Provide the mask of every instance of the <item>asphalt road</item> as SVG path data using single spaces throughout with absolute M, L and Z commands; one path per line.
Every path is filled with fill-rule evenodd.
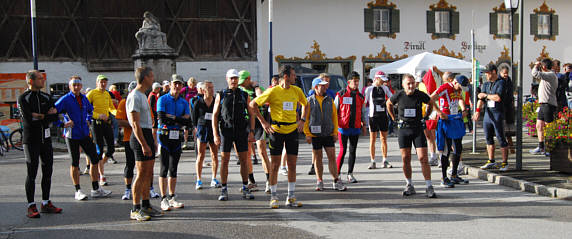
M 208 187 L 200 191 L 194 190 L 194 151 L 185 152 L 180 164 L 177 190 L 179 199 L 184 202 L 186 208 L 166 213 L 163 217 L 147 222 L 135 222 L 129 220 L 130 201 L 120 200 L 124 189 L 122 181 L 124 158 L 122 151 L 115 154 L 119 164 L 106 164 L 106 174 L 110 183 L 106 188 L 113 191 L 111 198 L 90 200 L 79 202 L 74 200 L 74 189 L 69 176 L 69 158 L 67 154 L 57 153 L 55 158 L 51 198 L 55 205 L 64 208 L 61 215 L 42 215 L 41 219 L 29 219 L 25 217 L 26 208 L 24 186 L 26 168 L 23 153 L 10 151 L 8 156 L 0 158 L 0 238 L 240 238 L 414 238 L 569 238 L 572 233 L 572 202 L 552 199 L 518 191 L 472 178 L 470 184 L 450 189 L 439 189 L 440 169 L 433 167 L 433 181 L 439 198 L 427 199 L 424 195 L 424 183 L 417 159 L 413 159 L 414 181 L 418 194 L 410 198 L 402 198 L 401 192 L 405 183 L 403 177 L 396 138 L 390 138 L 390 151 L 389 158 L 395 168 L 368 170 L 369 154 L 367 139 L 362 136 L 358 148 L 358 156 L 354 173 L 359 182 L 348 186 L 348 192 L 338 192 L 330 189 L 332 180 L 327 172 L 324 178 L 327 190 L 322 192 L 314 192 L 315 176 L 307 175 L 311 156 L 309 144 L 301 144 L 298 171 L 297 197 L 305 205 L 301 208 L 288 209 L 281 205 L 281 209 L 273 210 L 268 208 L 269 197 L 261 191 L 255 193 L 255 200 L 240 200 L 238 167 L 233 160 L 230 165 L 230 201 L 222 202 L 216 201 L 219 191 Z M 279 176 L 278 191 L 283 204 L 286 196 L 286 176 Z M 261 165 L 255 165 L 255 176 L 259 185 L 263 189 L 265 178 Z M 81 185 L 85 193 L 91 188 L 88 176 L 81 176 Z M 36 199 L 41 200 L 40 176 L 39 172 L 36 189 Z M 210 179 L 210 167 L 203 170 L 203 178 Z M 158 208 L 160 200 L 153 200 L 152 204 Z M 341 171 L 346 172 L 347 162 Z M 156 162 L 155 176 L 159 170 Z

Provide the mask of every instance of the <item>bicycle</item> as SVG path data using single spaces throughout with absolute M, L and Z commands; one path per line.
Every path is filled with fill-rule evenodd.
M 12 148 L 16 149 L 20 151 L 23 151 L 23 125 L 21 120 L 19 120 L 19 125 L 21 126 L 17 129 L 11 132 L 9 137 L 9 141 L 12 147 Z

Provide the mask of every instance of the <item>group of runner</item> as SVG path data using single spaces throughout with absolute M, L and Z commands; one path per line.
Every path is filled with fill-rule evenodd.
M 278 175 L 283 159 L 287 165 L 287 195 L 284 206 L 293 207 L 303 206 L 295 195 L 299 132 L 304 134 L 306 142 L 312 145 L 312 163 L 316 173 L 316 191 L 324 190 L 323 148 L 328 159 L 328 167 L 332 180 L 332 189 L 342 191 L 347 189 L 340 176 L 345 156 L 348 150 L 347 183 L 358 183 L 353 174 L 359 135 L 363 126 L 362 111 L 366 104 L 370 137 L 370 170 L 377 167 L 375 157 L 376 137 L 381 136 L 382 168 L 393 167 L 387 159 L 387 135 L 390 120 L 396 122 L 399 129 L 398 138 L 406 184 L 403 195 L 408 196 L 416 193 L 411 178 L 411 145 L 415 147 L 426 184 L 426 197 L 437 197 L 431 182 L 431 172 L 427 147 L 426 123 L 433 110 L 438 115 L 437 144 L 440 151 L 444 151 L 441 157 L 443 187 L 452 187 L 456 184 L 469 182 L 458 176 L 457 168 L 461 158 L 462 138 L 465 133 L 463 118 L 469 113 L 461 97 L 470 81 L 462 75 L 455 77 L 449 72 L 443 73 L 444 84 L 430 95 L 419 90 L 419 80 L 407 73 L 402 80 L 403 90 L 395 92 L 388 86 L 389 78 L 382 72 L 376 72 L 372 86 L 365 89 L 365 96 L 359 92 L 360 74 L 351 72 L 347 87 L 338 92 L 328 89 L 330 77 L 325 73 L 312 81 L 312 89 L 308 97 L 295 85 L 296 73 L 293 67 L 284 64 L 270 88 L 264 89 L 251 80 L 250 72 L 231 69 L 226 72 L 227 88 L 215 93 L 212 81 L 199 82 L 196 94 L 188 99 L 189 89 L 180 75 L 173 75 L 166 94 L 154 96 L 157 102 L 152 105 L 145 93 L 153 86 L 154 76 L 150 67 L 140 67 L 135 72 L 135 80 L 128 85 L 129 95 L 115 107 L 106 91 L 107 77 L 97 77 L 97 88 L 85 95 L 81 94 L 82 80 L 78 75 L 69 78 L 70 92 L 54 103 L 41 89 L 45 80 L 37 70 L 28 72 L 27 79 L 30 89 L 20 96 L 18 102 L 23 113 L 24 125 L 24 141 L 28 170 L 26 185 L 29 206 L 27 216 L 40 217 L 34 201 L 34 183 L 39 157 L 42 161 L 42 183 L 43 195 L 42 212 L 58 213 L 62 210 L 54 206 L 49 199 L 52 158 L 50 127 L 51 122 L 62 125 L 72 162 L 69 173 L 76 190 L 75 200 L 85 200 L 88 196 L 81 191 L 79 183 L 79 167 L 80 147 L 89 159 L 92 187 L 91 198 L 110 196 L 111 192 L 102 188 L 106 183 L 103 167 L 105 160 L 113 158 L 114 146 L 110 116 L 115 117 L 120 127 L 124 129 L 123 143 L 126 159 L 124 178 L 126 188 L 122 200 L 132 200 L 131 219 L 144 221 L 170 210 L 185 207 L 176 197 L 177 169 L 187 134 L 194 134 L 197 142 L 196 189 L 202 189 L 202 171 L 207 145 L 210 150 L 212 162 L 211 187 L 220 189 L 219 201 L 229 200 L 228 169 L 232 148 L 237 153 L 240 166 L 242 199 L 254 199 L 253 190 L 257 189 L 250 157 L 256 150 L 266 173 L 266 191 L 270 196 L 269 207 L 279 209 L 280 199 L 277 192 Z M 156 157 L 160 160 L 159 185 L 161 201 L 159 210 L 153 208 L 149 200 L 152 196 L 153 168 Z M 446 170 L 452 157 L 452 173 L 449 177 Z M 335 157 L 335 142 L 339 141 L 340 152 Z M 38 145 L 42 151 L 30 150 L 31 144 Z M 270 152 L 270 159 L 266 153 L 266 141 Z M 63 122 L 59 122 L 58 115 L 63 115 Z M 220 167 L 220 182 L 216 179 Z M 218 162 L 218 150 L 222 155 Z

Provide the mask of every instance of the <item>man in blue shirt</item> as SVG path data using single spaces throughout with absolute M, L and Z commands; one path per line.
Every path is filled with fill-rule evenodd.
M 93 107 L 85 95 L 81 94 L 82 84 L 80 76 L 71 76 L 69 82 L 70 92 L 59 99 L 55 104 L 58 113 L 64 114 L 65 123 L 63 125 L 65 138 L 69 153 L 72 160 L 70 171 L 72 181 L 75 187 L 75 199 L 79 201 L 87 199 L 87 195 L 82 192 L 80 188 L 79 171 L 79 165 L 80 153 L 79 148 L 81 147 L 91 161 L 90 174 L 92 185 L 91 195 L 93 198 L 110 196 L 111 192 L 100 187 L 98 183 L 99 175 L 98 163 L 99 161 L 95 145 L 90 135 L 89 123 L 92 119 Z
M 183 127 L 191 127 L 189 103 L 182 97 L 180 97 L 180 92 L 184 84 L 183 77 L 173 74 L 169 94 L 165 94 L 158 99 L 157 107 L 159 128 L 158 132 L 158 136 L 160 148 L 160 156 L 161 162 L 159 183 L 162 199 L 160 208 L 164 211 L 168 211 L 172 208 L 181 208 L 185 205 L 175 200 L 175 190 L 177 174 L 177 169 L 182 150 L 181 145 L 183 133 Z M 167 173 L 169 177 L 167 182 Z
M 505 137 L 503 122 L 505 119 L 504 107 L 501 101 L 505 86 L 505 81 L 498 77 L 498 68 L 492 63 L 487 65 L 485 72 L 488 81 L 481 86 L 481 92 L 477 96 L 478 100 L 476 111 L 473 116 L 474 121 L 478 120 L 481 108 L 485 104 L 485 114 L 483 122 L 483 127 L 486 139 L 488 156 L 489 159 L 486 164 L 480 168 L 483 169 L 499 168 L 499 164 L 495 162 L 494 156 L 495 146 L 493 137 L 496 135 L 497 141 L 499 142 L 501 149 L 503 161 L 500 167 L 500 171 L 508 171 L 508 143 Z

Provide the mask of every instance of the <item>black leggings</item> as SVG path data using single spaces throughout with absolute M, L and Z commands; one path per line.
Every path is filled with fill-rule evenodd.
M 159 138 L 160 150 L 161 154 L 160 157 L 161 161 L 160 170 L 160 177 L 165 178 L 167 177 L 167 173 L 171 178 L 177 178 L 177 170 L 179 161 L 181 154 L 181 140 L 177 139 L 178 140 L 169 140 L 169 135 L 160 135 Z
M 96 123 L 94 122 L 93 126 L 93 130 L 94 136 L 96 140 L 97 152 L 100 159 L 103 157 L 103 148 L 105 144 L 107 147 L 105 151 L 105 156 L 109 157 L 113 157 L 115 150 L 114 140 L 113 129 L 111 124 L 103 123 Z
M 122 142 L 123 144 L 125 149 L 126 163 L 124 170 L 124 178 L 133 178 L 134 174 L 135 162 L 135 156 L 134 152 L 131 148 L 129 141 L 124 141 Z
M 353 172 L 354 166 L 355 164 L 357 144 L 358 143 L 359 135 L 354 135 L 350 136 L 339 133 L 339 137 L 340 151 L 337 157 L 337 163 L 338 175 L 341 171 L 341 167 L 342 168 L 347 149 L 347 144 L 349 138 L 350 141 L 349 153 L 348 168 L 348 174 L 354 173 Z
M 53 168 L 53 153 L 52 144 L 50 139 L 43 139 L 46 141 L 43 143 L 38 143 L 33 145 L 27 144 L 23 145 L 25 155 L 27 170 L 27 175 L 25 184 L 26 196 L 29 204 L 30 203 L 34 202 L 35 188 L 35 181 L 37 174 L 40 159 L 41 159 L 42 173 L 41 188 L 42 186 L 42 200 L 49 200 L 50 191 L 51 185 L 51 179 Z
M 65 138 L 66 144 L 72 161 L 71 165 L 74 167 L 79 167 L 80 151 L 79 152 L 80 146 L 88 157 L 90 161 L 93 165 L 98 163 L 100 159 L 97 154 L 95 145 L 89 136 L 82 139 L 75 139 Z
M 441 157 L 442 171 L 442 175 L 443 179 L 447 177 L 447 169 L 449 165 L 449 157 L 452 153 L 453 166 L 452 171 L 452 176 L 457 176 L 457 171 L 460 160 L 462 149 L 462 138 L 458 139 L 445 138 L 445 147 L 443 155 Z

